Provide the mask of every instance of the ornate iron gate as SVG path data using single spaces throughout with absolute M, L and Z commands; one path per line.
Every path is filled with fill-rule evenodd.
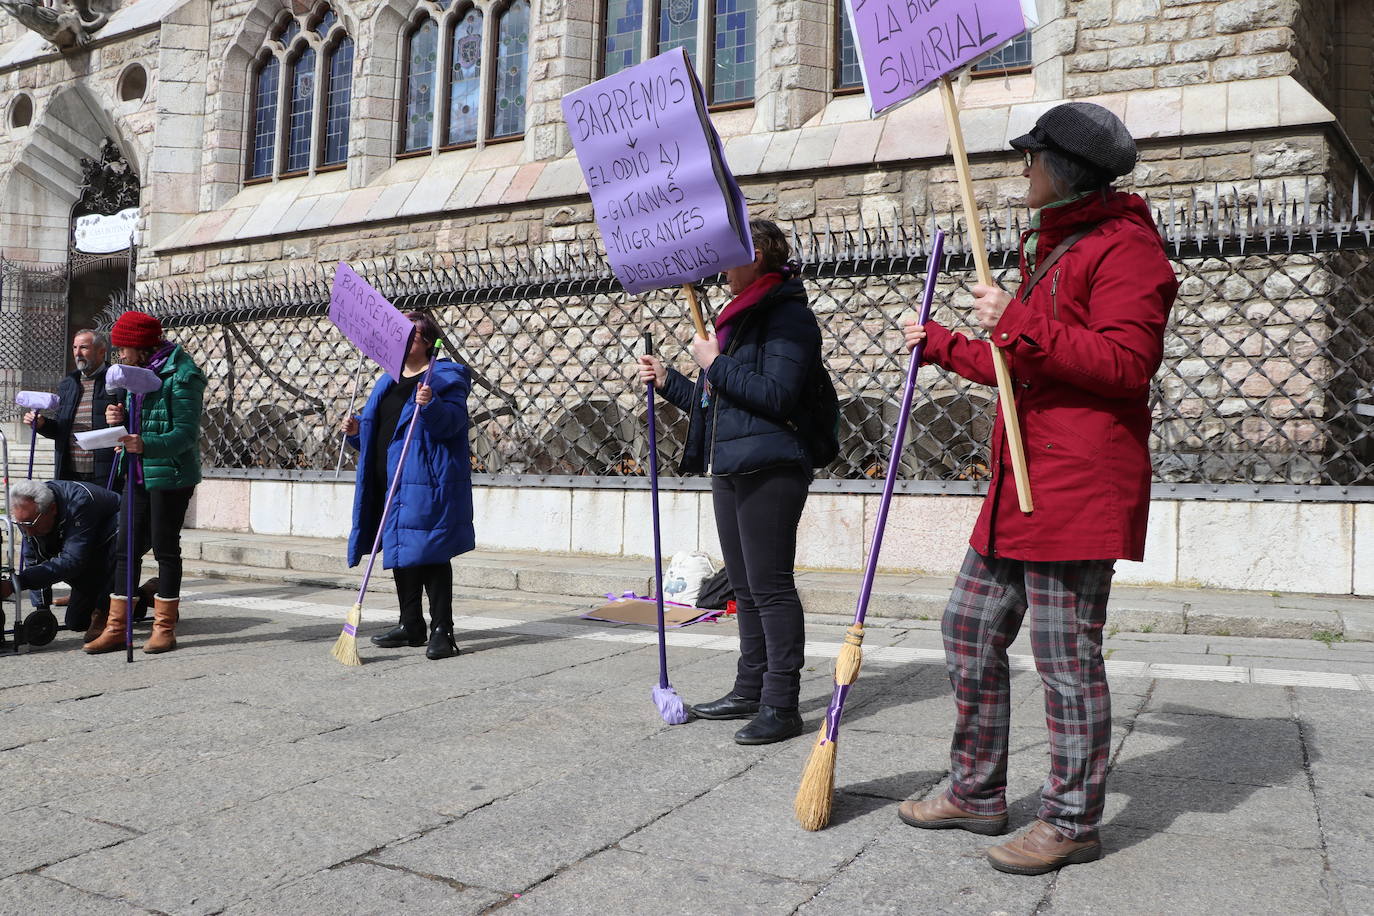
M 13 408 L 15 395 L 22 390 L 55 391 L 66 370 L 66 333 L 68 280 L 65 267 L 32 265 L 0 258 L 0 404 Z

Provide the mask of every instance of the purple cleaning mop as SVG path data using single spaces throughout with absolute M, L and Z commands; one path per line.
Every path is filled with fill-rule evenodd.
M 132 616 L 135 605 L 135 567 L 136 511 L 134 493 L 136 479 L 142 476 L 141 456 L 126 452 L 124 507 L 126 527 L 126 623 L 125 630 L 127 663 L 133 662 L 133 639 Z M 131 406 L 127 420 L 130 435 L 141 435 L 141 408 L 144 395 L 156 391 L 161 387 L 162 379 L 157 373 L 146 368 L 117 364 L 107 369 L 106 388 L 123 388 L 131 397 Z
M 883 538 L 887 516 L 899 469 L 906 428 L 913 398 L 916 379 L 923 355 L 924 343 L 915 348 L 911 354 L 902 400 L 886 474 L 885 482 L 861 588 L 856 605 L 855 624 L 861 625 L 865 618 Z M 928 269 L 922 302 L 917 323 L 924 326 L 929 320 L 939 267 L 943 252 L 944 232 L 937 229 L 928 260 Z M 835 742 L 850 684 L 837 683 L 826 716 L 824 742 Z
M 655 398 L 655 385 L 651 380 L 647 385 L 648 446 L 655 573 L 655 595 L 657 610 L 659 666 L 659 684 L 653 688 L 652 696 L 662 718 L 668 724 L 684 724 L 689 720 L 683 702 L 669 683 L 667 671 L 665 617 L 663 586 L 656 435 Z M 652 355 L 652 339 L 647 330 L 644 334 L 646 355 Z
M 36 412 L 56 408 L 60 402 L 55 394 L 30 391 L 20 391 L 16 396 L 16 404 Z M 28 463 L 27 478 L 31 480 L 33 476 L 38 417 L 36 415 L 31 427 L 30 453 Z

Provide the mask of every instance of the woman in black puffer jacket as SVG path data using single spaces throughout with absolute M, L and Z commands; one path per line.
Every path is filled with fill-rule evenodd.
M 741 651 L 734 688 L 719 700 L 691 707 L 695 716 L 712 719 L 754 718 L 734 736 L 740 744 L 765 744 L 797 736 L 804 729 L 797 705 L 804 643 L 803 611 L 794 581 L 796 535 L 814 465 L 797 430 L 806 427 L 811 375 L 822 370 L 819 326 L 807 303 L 803 285 L 788 262 L 789 246 L 781 230 L 772 221 L 751 220 L 755 261 L 725 273 L 733 298 L 716 319 L 713 336 L 693 338 L 692 355 L 702 370 L 695 384 L 651 355 L 639 357 L 639 376 L 690 416 L 681 472 L 710 474 L 718 533 L 728 578 L 736 597 Z

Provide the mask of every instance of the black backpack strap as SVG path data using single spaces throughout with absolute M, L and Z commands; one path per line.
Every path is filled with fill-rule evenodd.
M 1099 227 L 1102 223 L 1094 223 L 1070 235 L 1061 241 L 1053 250 L 1048 257 L 1041 261 L 1032 275 L 1022 286 L 1016 295 L 1023 302 L 1027 302 L 1034 288 L 1064 254 L 1075 244 Z

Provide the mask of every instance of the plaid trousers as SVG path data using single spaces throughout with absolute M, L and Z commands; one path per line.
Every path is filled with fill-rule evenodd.
M 977 814 L 1004 813 L 1010 716 L 1010 675 L 1006 651 L 1015 639 L 1027 610 L 1031 612 L 1030 637 L 1035 663 L 1043 683 L 1052 768 L 1042 790 L 1039 817 L 1073 839 L 1090 835 L 1097 829 L 1103 810 L 1111 725 L 1110 699 L 1102 653 L 1102 634 L 1114 560 L 1039 562 L 985 557 L 969 549 L 941 623 L 948 671 L 954 691 L 957 717 L 951 749 L 951 797 L 960 807 Z

